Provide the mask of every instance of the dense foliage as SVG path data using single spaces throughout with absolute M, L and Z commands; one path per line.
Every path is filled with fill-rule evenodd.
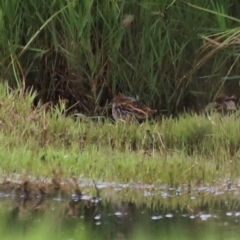
M 12 86 L 17 85 L 22 87 L 23 91 L 29 86 L 33 86 L 38 92 L 37 100 L 58 102 L 59 98 L 67 99 L 69 106 L 75 104 L 73 109 L 88 115 L 105 114 L 105 107 L 115 93 L 119 92 L 139 98 L 160 113 L 173 114 L 185 108 L 199 110 L 217 94 L 222 91 L 230 92 L 234 89 L 236 94 L 239 77 L 239 41 L 240 27 L 238 27 L 240 20 L 236 18 L 240 10 L 240 3 L 236 0 L 194 0 L 190 1 L 162 0 L 133 0 L 129 1 L 109 0 L 104 1 L 96 0 L 41 0 L 0 0 L 0 52 L 1 62 L 0 67 L 1 81 L 7 81 Z

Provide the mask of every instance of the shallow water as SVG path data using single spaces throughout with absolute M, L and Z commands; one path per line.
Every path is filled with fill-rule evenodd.
M 0 234 L 6 239 L 49 239 L 53 236 L 58 239 L 152 239 L 240 239 L 240 198 L 237 189 L 230 189 L 227 186 L 219 188 L 213 187 L 202 187 L 197 190 L 189 192 L 189 189 L 185 189 L 173 188 L 166 191 L 166 187 L 158 188 L 158 195 L 150 192 L 151 186 L 142 189 L 139 193 L 142 197 L 142 201 L 136 198 L 137 194 L 131 196 L 131 201 L 122 200 L 115 195 L 120 192 L 130 188 L 118 188 L 109 190 L 106 186 L 106 192 L 101 194 L 106 197 L 103 199 L 85 195 L 80 199 L 74 195 L 70 198 L 57 195 L 52 197 L 43 197 L 37 196 L 27 199 L 23 195 L 19 196 L 12 194 L 0 193 Z M 112 195 L 114 191 L 115 198 L 105 196 Z M 124 191 L 125 195 L 131 194 L 126 191 Z M 151 201 L 147 200 L 150 196 Z

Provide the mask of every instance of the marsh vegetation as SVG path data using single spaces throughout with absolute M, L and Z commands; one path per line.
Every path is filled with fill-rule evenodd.
M 2 81 L 6 80 L 12 86 L 21 87 L 23 92 L 27 89 L 32 87 L 38 91 L 35 104 L 40 100 L 45 103 L 50 101 L 56 103 L 61 99 L 65 99 L 69 110 L 80 112 L 89 116 L 109 114 L 106 105 L 116 93 L 121 92 L 126 95 L 138 97 L 147 105 L 158 110 L 158 114 L 177 115 L 185 109 L 199 111 L 220 92 L 224 92 L 228 95 L 235 93 L 239 98 L 239 88 L 238 84 L 239 74 L 239 24 L 238 13 L 240 7 L 238 1 L 223 0 L 219 1 L 195 0 L 190 3 L 186 1 L 152 0 L 136 1 L 120 1 L 114 0 L 106 3 L 99 1 L 67 1 L 57 0 L 53 2 L 49 0 L 42 2 L 32 0 L 27 2 L 13 0 L 0 2 L 0 31 L 1 35 L 0 44 L 0 56 L 1 60 L 0 69 Z
M 132 239 L 148 238 L 154 232 L 152 223 L 147 222 L 150 218 L 154 221 L 164 218 L 164 227 L 161 233 L 166 239 L 179 237 L 183 227 L 189 226 L 197 228 L 199 219 L 203 221 L 210 218 L 211 225 L 203 238 L 215 239 L 220 228 L 226 223 L 230 224 L 234 233 L 232 240 L 239 238 L 236 229 L 239 216 L 240 123 L 239 118 L 239 38 L 240 32 L 238 15 L 240 10 L 240 2 L 227 0 L 214 1 L 204 0 L 183 1 L 155 0 L 111 1 L 31 0 L 27 1 L 9 0 L 0 2 L 0 162 L 0 200 L 7 198 L 13 200 L 15 206 L 0 205 L 0 233 L 8 238 L 29 239 L 49 237 L 69 238 L 69 232 L 84 239 L 110 235 L 96 228 L 100 225 L 112 228 L 112 220 L 99 220 L 104 214 L 109 215 L 109 209 L 105 212 L 104 207 L 113 207 L 112 215 L 118 215 L 121 225 L 130 219 L 121 218 L 126 212 L 135 218 L 136 227 Z M 139 99 L 156 112 L 154 117 L 140 124 L 135 121 L 131 122 L 113 121 L 108 103 L 119 93 Z M 190 219 L 194 217 L 197 221 L 177 226 L 181 229 L 169 235 L 172 224 L 167 221 L 170 215 Z M 49 214 L 49 207 L 54 210 L 51 200 L 67 201 L 55 216 Z M 219 209 L 226 216 L 233 216 L 232 220 L 219 216 Z M 148 226 L 149 231 L 145 231 L 146 237 L 140 230 L 143 226 Z M 126 205 L 120 211 L 115 203 Z M 69 221 L 69 219 L 83 219 L 87 222 Z M 192 237 L 190 229 L 183 239 Z M 211 110 L 216 107 L 220 110 L 220 114 Z M 94 224 L 93 228 L 89 227 L 89 218 Z M 203 111 L 209 102 L 208 113 Z M 222 219 L 217 226 L 214 219 Z M 223 101 L 218 99 L 221 94 L 225 96 Z M 6 206 L 10 209 L 10 214 L 4 210 Z M 235 111 L 228 115 L 228 108 Z M 70 228 L 64 228 L 66 221 Z M 11 226 L 17 227 L 11 233 Z M 32 228 L 26 233 L 20 231 Z M 131 210 L 139 209 L 132 215 Z
M 216 183 L 223 180 L 233 181 L 239 177 L 239 148 L 240 138 L 239 134 L 240 124 L 237 112 L 229 116 L 222 116 L 216 113 L 212 115 L 210 119 L 205 115 L 185 114 L 178 118 L 164 118 L 160 121 L 147 122 L 140 124 L 136 122 L 128 123 L 121 122 L 115 123 L 109 119 L 102 121 L 102 119 L 87 117 L 82 115 L 70 116 L 65 115 L 64 101 L 58 107 L 47 104 L 33 107 L 34 93 L 26 93 L 23 98 L 20 92 L 13 91 L 5 85 L 1 85 L 0 91 L 1 95 L 1 106 L 0 110 L 1 122 L 0 138 L 2 143 L 1 150 L 1 170 L 2 174 L 18 172 L 22 174 L 38 176 L 51 176 L 53 171 L 60 172 L 66 177 L 72 176 L 123 182 L 135 182 L 139 181 L 143 183 L 179 185 L 184 184 L 193 185 L 205 183 Z

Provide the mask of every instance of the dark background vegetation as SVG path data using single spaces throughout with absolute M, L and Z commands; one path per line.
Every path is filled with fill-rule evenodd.
M 239 85 L 240 55 L 240 33 L 239 20 L 240 4 L 238 0 L 188 0 L 184 1 L 154 0 L 104 0 L 54 0 L 0 0 L 0 81 L 7 81 L 11 87 L 20 87 L 24 91 L 32 86 L 37 92 L 36 104 L 40 99 L 43 103 L 50 101 L 56 103 L 61 99 L 65 99 L 69 106 L 75 105 L 70 109 L 90 116 L 111 114 L 106 106 L 117 92 L 136 97 L 162 114 L 176 114 L 186 109 L 199 111 L 219 93 L 234 94 L 240 98 Z

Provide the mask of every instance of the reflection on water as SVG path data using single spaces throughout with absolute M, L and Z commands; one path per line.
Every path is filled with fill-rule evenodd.
M 239 224 L 240 218 L 240 202 L 236 200 L 230 204 L 226 200 L 214 202 L 200 200 L 198 204 L 190 205 L 189 202 L 179 204 L 173 210 L 160 202 L 150 205 L 145 203 L 137 204 L 132 202 L 120 201 L 114 203 L 109 201 L 103 203 L 98 199 L 85 198 L 87 200 L 73 198 L 69 201 L 65 201 L 58 198 L 52 199 L 27 199 L 23 198 L 19 199 L 3 195 L 0 198 L 0 234 L 7 237 L 0 239 L 49 239 L 53 237 L 57 239 L 148 239 L 240 239 L 240 228 Z

